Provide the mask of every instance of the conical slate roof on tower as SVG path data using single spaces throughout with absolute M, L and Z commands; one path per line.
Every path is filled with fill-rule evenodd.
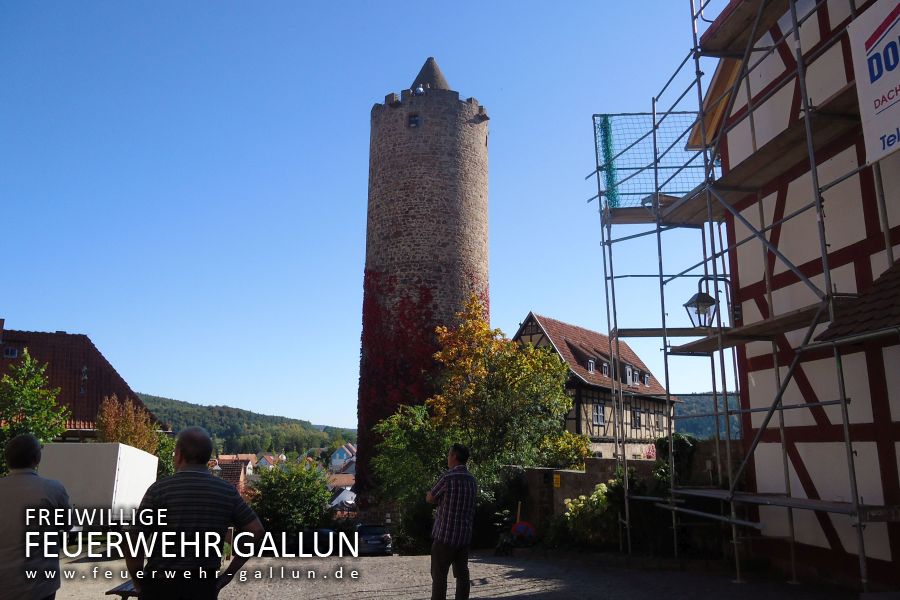
M 451 89 L 441 70 L 433 57 L 428 57 L 425 63 L 411 85 L 410 89 L 416 89 L 420 84 L 425 88 L 448 90 Z

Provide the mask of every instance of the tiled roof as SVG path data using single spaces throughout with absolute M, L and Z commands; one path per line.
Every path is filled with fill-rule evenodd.
M 327 484 L 329 488 L 342 487 L 352 487 L 355 482 L 355 475 L 342 473 L 334 474 L 327 474 Z
M 871 287 L 845 306 L 839 315 L 817 339 L 821 341 L 830 341 L 849 336 L 858 335 L 893 327 L 900 327 L 900 262 L 897 262 L 874 281 Z
M 597 332 L 530 312 L 529 318 L 533 317 L 538 325 L 549 339 L 560 356 L 567 364 L 571 372 L 586 383 L 611 389 L 614 381 L 609 377 L 602 374 L 601 361 L 598 361 L 594 372 L 590 373 L 587 368 L 587 358 L 597 358 L 610 360 L 610 342 L 607 336 Z M 650 373 L 650 386 L 645 386 L 642 378 L 639 385 L 627 385 L 626 390 L 634 393 L 650 395 L 665 395 L 665 389 L 633 350 L 624 341 L 618 340 L 622 361 L 638 369 L 643 373 Z
M 240 453 L 236 454 L 223 454 L 218 456 L 219 463 L 228 462 L 252 462 L 255 464 L 257 460 L 255 454 L 249 453 Z
M 51 387 L 61 389 L 56 402 L 68 407 L 71 412 L 66 424 L 67 429 L 95 429 L 96 416 L 103 398 L 115 395 L 121 402 L 128 398 L 137 406 L 146 409 L 136 394 L 96 347 L 87 335 L 62 332 L 44 332 L 5 330 L 0 318 L 0 346 L 17 348 L 19 355 L 18 359 L 3 359 L 0 354 L 0 377 L 7 371 L 10 365 L 20 363 L 23 349 L 27 348 L 34 359 L 48 365 L 46 373 Z
M 241 463 L 220 463 L 219 466 L 221 470 L 221 478 L 234 486 L 240 491 L 242 484 L 242 477 L 244 473 L 244 465 Z

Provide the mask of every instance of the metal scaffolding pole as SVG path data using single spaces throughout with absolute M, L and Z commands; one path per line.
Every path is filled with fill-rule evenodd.
M 674 409 L 670 392 L 670 374 L 669 370 L 667 320 L 665 304 L 664 281 L 665 276 L 663 261 L 661 211 L 659 199 L 660 192 L 658 168 L 654 169 L 654 186 L 653 205 L 656 221 L 657 258 L 659 277 L 659 286 L 664 368 L 664 375 L 666 395 L 667 427 L 669 450 L 669 478 L 670 490 L 675 487 L 674 452 L 673 428 L 674 422 Z M 658 167 L 659 161 L 657 134 L 657 99 L 655 96 L 652 100 L 653 139 L 653 146 L 654 166 Z M 670 492 L 669 497 L 669 505 L 671 509 L 673 540 L 673 556 L 678 557 L 678 530 L 677 513 L 674 509 L 674 498 Z
M 811 106 L 807 89 L 805 60 L 803 55 L 798 18 L 796 0 L 789 0 L 791 20 L 794 39 L 794 47 L 807 147 L 814 198 L 816 202 L 817 221 L 824 281 L 830 322 L 834 320 L 835 314 L 833 290 L 828 255 L 828 248 L 824 220 L 823 202 L 818 177 L 818 166 L 816 161 L 811 118 Z M 868 593 L 868 582 L 863 525 L 859 518 L 859 498 L 856 474 L 854 453 L 849 431 L 849 419 L 841 354 L 836 346 L 833 350 L 841 409 L 845 449 L 849 474 L 851 496 L 856 522 L 859 567 L 862 590 Z

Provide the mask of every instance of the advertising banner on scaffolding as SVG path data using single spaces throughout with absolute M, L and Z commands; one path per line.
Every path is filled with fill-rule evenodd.
M 867 163 L 872 164 L 900 148 L 900 67 L 900 0 L 879 0 L 851 23 L 848 30 L 865 142 Z

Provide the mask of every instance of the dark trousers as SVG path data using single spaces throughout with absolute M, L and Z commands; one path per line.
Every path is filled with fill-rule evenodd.
M 446 600 L 448 570 L 452 563 L 454 577 L 456 578 L 456 587 L 455 600 L 469 600 L 470 580 L 468 565 L 468 546 L 454 547 L 435 540 L 432 545 L 431 556 L 432 600 Z

